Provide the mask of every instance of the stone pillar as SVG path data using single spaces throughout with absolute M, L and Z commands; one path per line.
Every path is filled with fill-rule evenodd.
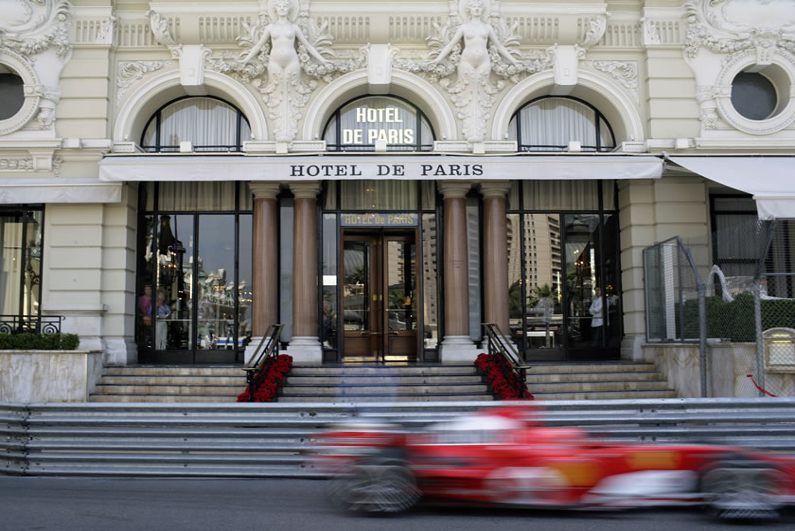
M 510 183 L 506 181 L 489 181 L 481 184 L 480 191 L 484 198 L 484 253 L 483 262 L 484 268 L 485 322 L 496 324 L 504 334 L 509 335 L 509 300 L 507 244 L 506 205 L 506 195 L 510 189 Z
M 270 325 L 279 323 L 279 273 L 278 250 L 279 233 L 278 222 L 279 211 L 276 197 L 279 192 L 280 184 L 276 182 L 252 182 L 250 186 L 254 196 L 252 270 L 253 279 L 252 340 L 247 347 L 245 357 L 246 363 L 250 359 Z
M 294 227 L 293 266 L 294 270 L 293 285 L 293 336 L 287 351 L 294 359 L 294 363 L 322 363 L 322 347 L 318 338 L 318 258 L 317 251 L 318 239 L 317 230 L 316 199 L 321 187 L 318 182 L 294 182 L 289 184 L 295 198 L 294 217 Z
M 473 362 L 478 353 L 469 335 L 468 263 L 466 212 L 466 201 L 465 197 L 471 186 L 470 182 L 451 181 L 438 183 L 439 189 L 444 198 L 444 270 L 445 334 L 440 349 L 440 360 L 444 363 L 464 363 Z

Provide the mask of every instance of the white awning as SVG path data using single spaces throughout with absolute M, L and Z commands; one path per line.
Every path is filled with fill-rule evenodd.
M 0 204 L 73 203 L 120 203 L 122 195 L 122 183 L 115 183 L 101 182 L 95 179 L 74 179 L 53 177 L 47 178 L 29 177 L 31 178 L 0 180 Z
M 795 158 L 789 157 L 719 157 L 668 157 L 671 161 L 710 180 L 740 191 L 751 194 L 756 201 L 759 219 L 795 218 Z
M 514 180 L 655 179 L 662 175 L 663 161 L 658 157 L 643 156 L 589 155 L 473 157 L 430 155 L 426 156 L 391 154 L 383 156 L 364 156 L 340 155 L 263 157 L 257 156 L 148 155 L 138 156 L 109 156 L 100 161 L 100 180 L 108 181 L 301 181 L 365 179 L 370 180 L 400 179 L 405 180 Z

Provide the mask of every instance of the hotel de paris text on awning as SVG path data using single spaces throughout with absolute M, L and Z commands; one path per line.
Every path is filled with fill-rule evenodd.
M 281 157 L 241 156 L 197 156 L 175 155 L 108 156 L 100 162 L 100 181 L 269 181 L 374 180 L 396 179 L 405 180 L 504 180 L 655 179 L 662 176 L 663 160 L 652 156 L 587 155 L 490 157 L 434 156 L 401 155 L 379 156 L 333 155 Z

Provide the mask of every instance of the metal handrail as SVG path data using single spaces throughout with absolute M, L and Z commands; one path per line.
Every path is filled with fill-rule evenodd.
M 243 368 L 246 374 L 247 385 L 249 393 L 249 401 L 254 401 L 254 395 L 262 382 L 267 369 L 275 361 L 278 356 L 278 348 L 280 336 L 285 325 L 283 324 L 274 324 L 269 327 L 267 332 L 262 338 L 253 355 Z
M 482 323 L 487 337 L 488 351 L 490 355 L 499 354 L 506 363 L 507 367 L 518 377 L 520 387 L 519 391 L 522 398 L 526 397 L 526 371 L 532 366 L 522 363 L 519 353 L 515 346 L 511 343 L 503 333 L 497 324 L 493 323 Z

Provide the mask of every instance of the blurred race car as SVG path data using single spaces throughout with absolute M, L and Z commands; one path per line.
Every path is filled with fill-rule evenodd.
M 728 519 L 765 519 L 777 517 L 780 509 L 795 502 L 795 459 L 788 456 L 758 453 L 738 448 L 695 444 L 657 445 L 602 442 L 590 438 L 582 429 L 562 427 L 543 427 L 538 421 L 538 405 L 478 411 L 416 431 L 404 430 L 398 425 L 358 419 L 335 426 L 316 437 L 309 451 L 310 467 L 334 475 L 328 495 L 333 503 L 350 512 L 395 513 L 407 510 L 422 500 L 471 504 L 475 503 L 543 508 L 630 508 L 654 505 L 707 505 L 716 516 Z

